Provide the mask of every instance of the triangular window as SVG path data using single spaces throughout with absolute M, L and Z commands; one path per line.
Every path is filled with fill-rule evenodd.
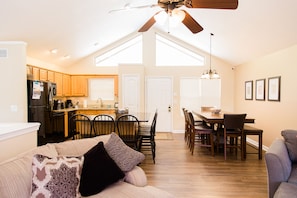
M 95 58 L 95 62 L 96 66 L 117 66 L 121 64 L 142 64 L 142 35 L 139 35 L 134 38 L 110 50 L 96 57 Z
M 156 35 L 156 66 L 203 66 L 205 61 L 204 57 L 186 48 L 176 43 L 157 34 Z

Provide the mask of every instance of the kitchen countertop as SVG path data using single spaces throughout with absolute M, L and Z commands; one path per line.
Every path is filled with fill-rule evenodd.
M 57 110 L 53 110 L 53 112 L 67 112 L 71 111 L 86 110 L 95 110 L 93 111 L 100 110 L 116 110 L 115 108 L 107 107 L 99 107 L 101 108 L 97 107 L 95 107 L 89 106 L 91 107 L 86 107 L 72 108 L 68 108 Z

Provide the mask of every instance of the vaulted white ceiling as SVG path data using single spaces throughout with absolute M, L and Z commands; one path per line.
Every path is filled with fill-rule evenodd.
M 143 24 L 159 10 L 157 7 L 153 8 L 133 9 L 126 11 L 108 13 L 114 9 L 123 8 L 125 4 L 129 3 L 133 6 L 156 4 L 157 0 L 60 0 L 0 0 L 0 16 L 2 24 L 0 26 L 0 41 L 24 41 L 28 44 L 27 49 L 28 56 L 53 64 L 66 67 L 85 57 L 138 30 Z M 205 29 L 197 34 L 193 34 L 182 24 L 174 28 L 155 24 L 154 28 L 164 31 L 204 51 L 209 51 L 209 35 L 212 31 L 215 35 L 212 41 L 212 54 L 234 66 L 250 61 L 267 54 L 297 44 L 297 25 L 295 25 L 297 0 L 239 0 L 238 10 L 191 9 L 184 8 Z M 58 48 L 57 54 L 50 54 L 49 50 Z M 70 55 L 70 59 L 63 59 L 65 55 Z

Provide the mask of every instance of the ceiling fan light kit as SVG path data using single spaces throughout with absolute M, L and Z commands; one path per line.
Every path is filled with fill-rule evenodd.
M 153 7 L 158 6 L 164 10 L 172 19 L 168 19 L 174 21 L 174 23 L 182 23 L 194 34 L 199 32 L 203 30 L 203 27 L 189 14 L 184 10 L 180 9 L 183 5 L 184 6 L 191 9 L 197 8 L 216 9 L 236 9 L 238 6 L 238 0 L 158 0 L 158 4 L 149 7 Z M 146 22 L 138 31 L 140 32 L 144 32 L 149 30 L 154 24 L 158 20 L 156 15 L 160 15 L 160 11 L 159 11 Z M 165 21 L 166 20 L 162 19 L 164 25 Z
M 212 39 L 212 35 L 213 36 L 215 35 L 212 33 L 210 33 L 210 51 L 209 56 L 210 54 L 210 61 L 209 59 L 210 65 L 209 70 L 207 70 L 202 74 L 201 79 L 220 79 L 220 77 L 216 71 L 217 70 L 212 69 L 211 66 L 211 58 L 212 58 L 211 54 L 211 50 L 212 44 L 211 46 L 212 42 L 211 44 Z

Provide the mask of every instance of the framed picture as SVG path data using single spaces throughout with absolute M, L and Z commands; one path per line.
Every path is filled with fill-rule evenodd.
M 245 84 L 245 99 L 248 100 L 253 100 L 253 81 L 246 81 Z
M 255 91 L 255 99 L 258 100 L 265 100 L 265 79 L 258 79 L 260 80 L 256 80 Z
M 275 77 L 268 78 L 268 100 L 271 101 L 280 101 L 280 85 L 281 77 L 279 76 Z

